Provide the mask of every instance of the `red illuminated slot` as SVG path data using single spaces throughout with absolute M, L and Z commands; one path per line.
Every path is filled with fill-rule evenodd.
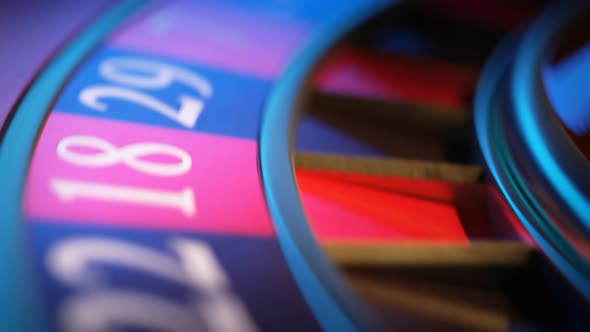
M 487 184 L 475 184 L 455 183 L 442 180 L 422 179 L 299 168 L 295 171 L 304 206 L 314 232 L 321 242 L 378 242 L 387 241 L 467 244 L 477 240 L 520 240 L 531 246 L 532 240 L 503 200 Z
M 344 46 L 333 51 L 316 71 L 312 78 L 312 84 L 319 92 L 386 101 L 400 101 L 441 106 L 451 108 L 462 108 L 468 105 L 472 91 L 477 79 L 478 71 L 471 68 L 453 64 L 401 55 L 384 54 L 376 54 L 357 48 L 349 46 Z
M 407 195 L 379 190 L 361 185 L 315 174 L 314 171 L 297 170 L 297 178 L 304 206 L 314 232 L 321 242 L 330 242 L 397 241 L 415 241 L 467 243 L 468 239 L 455 209 L 451 204 L 413 197 Z

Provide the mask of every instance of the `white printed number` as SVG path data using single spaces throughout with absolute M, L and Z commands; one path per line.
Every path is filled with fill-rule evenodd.
M 202 330 L 217 332 L 252 332 L 257 330 L 244 305 L 231 291 L 229 281 L 208 245 L 199 241 L 174 238 L 170 243 L 170 247 L 178 256 L 181 261 L 153 249 L 122 241 L 105 238 L 90 237 L 86 238 L 69 239 L 51 248 L 46 259 L 47 266 L 53 276 L 68 286 L 92 291 L 71 297 L 62 306 L 58 314 L 62 329 L 66 331 L 109 331 L 123 325 L 155 330 L 184 332 Z M 198 295 L 189 306 L 137 291 L 114 289 L 98 289 L 100 282 L 108 281 L 108 270 L 100 270 L 97 264 L 113 266 L 122 266 L 194 289 Z
M 121 163 L 137 171 L 148 175 L 166 177 L 183 175 L 191 169 L 192 163 L 191 156 L 185 151 L 175 146 L 161 143 L 145 142 L 133 144 L 118 148 L 109 142 L 99 137 L 82 135 L 64 137 L 58 144 L 56 153 L 62 160 L 75 165 L 90 168 L 96 168 L 109 167 Z M 178 191 L 157 189 L 95 182 L 52 178 L 49 183 L 51 189 L 63 202 L 70 202 L 76 199 L 88 199 L 118 203 L 127 203 L 173 209 L 180 211 L 186 218 L 195 216 L 197 209 L 192 188 L 186 187 Z M 151 155 L 161 155 L 178 159 L 177 163 L 165 163 L 145 160 L 141 159 Z M 76 152 L 75 147 L 95 150 L 99 153 L 82 153 Z
M 192 164 L 192 160 L 189 154 L 185 151 L 175 146 L 161 143 L 145 142 L 128 145 L 119 149 L 107 141 L 94 136 L 77 135 L 67 137 L 61 140 L 57 147 L 57 154 L 63 160 L 76 165 L 87 167 L 103 167 L 112 166 L 121 162 L 133 169 L 145 174 L 158 176 L 176 176 L 184 174 L 191 169 Z M 180 161 L 174 164 L 170 163 L 159 163 L 147 161 L 140 158 L 151 155 L 164 155 L 172 157 Z M 101 151 L 101 153 L 89 154 L 83 154 L 77 153 L 71 150 L 72 147 L 78 147 L 94 149 Z
M 69 180 L 58 178 L 52 178 L 50 181 L 51 188 L 63 202 L 70 202 L 76 199 L 96 200 L 117 203 L 128 203 L 139 205 L 172 209 L 180 211 L 187 219 L 196 215 L 197 209 L 192 189 L 187 187 L 177 191 L 170 191 L 131 186 L 107 184 L 97 182 Z
M 109 110 L 103 99 L 118 99 L 141 105 L 162 115 L 185 127 L 190 128 L 194 127 L 204 108 L 203 98 L 209 98 L 214 91 L 206 79 L 186 69 L 159 62 L 141 59 L 129 58 L 111 58 L 102 62 L 99 68 L 99 72 L 104 78 L 116 83 L 143 89 L 163 89 L 168 87 L 176 81 L 186 85 L 193 89 L 201 98 L 181 94 L 178 98 L 180 105 L 178 110 L 167 104 L 145 93 L 132 89 L 118 86 L 108 85 L 91 86 L 82 90 L 79 95 L 79 99 L 82 104 L 97 111 L 103 112 Z

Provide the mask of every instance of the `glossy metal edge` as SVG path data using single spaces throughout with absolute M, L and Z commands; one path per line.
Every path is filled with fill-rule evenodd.
M 377 329 L 375 321 L 344 283 L 342 277 L 317 244 L 310 230 L 301 203 L 295 179 L 292 161 L 293 139 L 295 132 L 294 124 L 302 85 L 309 73 L 325 53 L 346 34 L 382 10 L 399 1 L 360 1 L 333 20 L 322 25 L 308 41 L 290 64 L 274 86 L 266 103 L 261 125 L 259 152 L 261 174 L 268 207 L 284 254 L 291 271 L 308 304 L 324 330 L 340 332 Z
M 506 154 L 507 150 L 501 133 L 496 126 L 498 114 L 493 112 L 493 101 L 501 87 L 502 76 L 509 70 L 519 39 L 516 35 L 504 41 L 492 54 L 481 75 L 476 92 L 474 104 L 474 118 L 477 138 L 488 169 L 504 198 L 509 204 L 514 212 L 544 253 L 569 281 L 586 299 L 590 301 L 590 281 L 571 264 L 545 237 L 537 228 L 534 221 L 537 216 L 524 198 L 519 185 L 518 175 L 513 174 L 513 167 L 509 165 L 512 161 L 502 154 Z
M 527 148 L 531 154 L 534 164 L 544 176 L 554 191 L 568 202 L 568 206 L 577 219 L 586 229 L 590 229 L 590 199 L 587 192 L 590 187 L 590 183 L 584 183 L 588 177 L 585 173 L 580 177 L 575 177 L 567 168 L 572 166 L 566 164 L 577 160 L 561 160 L 555 152 L 556 146 L 546 134 L 543 127 L 550 115 L 551 110 L 547 109 L 545 102 L 541 100 L 538 85 L 539 68 L 544 54 L 550 49 L 549 44 L 558 30 L 580 11 L 581 2 L 576 4 L 565 1 L 547 9 L 532 26 L 524 38 L 517 52 L 511 79 L 511 97 L 514 110 L 515 122 Z M 562 142 L 568 140 L 564 132 L 562 136 Z M 557 142 L 564 150 L 568 145 Z M 578 162 L 583 162 L 581 158 Z
M 112 30 L 140 7 L 146 1 L 128 0 L 119 3 L 100 16 L 68 44 L 46 67 L 35 80 L 21 101 L 0 145 L 0 288 L 0 331 L 45 331 L 51 329 L 38 284 L 37 269 L 34 267 L 24 220 L 22 216 L 22 199 L 29 163 L 40 131 L 51 106 L 63 83 L 84 57 Z

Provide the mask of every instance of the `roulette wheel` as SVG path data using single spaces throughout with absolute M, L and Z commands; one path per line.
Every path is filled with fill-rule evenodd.
M 587 9 L 583 4 L 534 1 L 317 1 L 229 0 L 171 1 L 95 1 L 87 3 L 64 0 L 54 2 L 30 1 L 0 3 L 0 35 L 4 40 L 0 61 L 7 69 L 0 83 L 0 231 L 0 331 L 587 331 L 590 310 L 589 231 L 590 222 L 588 114 L 584 88 L 589 68 Z

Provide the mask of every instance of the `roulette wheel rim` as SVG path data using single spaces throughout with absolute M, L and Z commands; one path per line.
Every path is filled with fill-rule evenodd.
M 2 326 L 13 331 L 43 331 L 49 327 L 47 314 L 40 295 L 40 287 L 35 279 L 29 247 L 29 241 L 24 229 L 24 224 L 21 210 L 23 198 L 24 186 L 29 164 L 44 121 L 51 111 L 50 105 L 54 102 L 62 87 L 54 82 L 64 82 L 81 61 L 102 39 L 141 7 L 150 3 L 136 0 L 122 2 L 107 10 L 62 49 L 34 80 L 28 90 L 13 111 L 13 117 L 5 123 L 6 129 L 0 147 L 0 170 L 2 186 L 0 186 L 0 208 L 4 215 L 0 228 L 0 255 L 2 262 L 2 273 L 3 279 L 2 288 L 3 296 L 0 296 L 0 306 L 2 314 Z
M 590 201 L 583 185 L 587 180 L 587 175 L 565 169 L 564 164 L 583 165 L 584 161 L 571 145 L 564 130 L 552 126 L 551 111 L 539 79 L 540 69 L 553 39 L 572 19 L 576 18 L 581 5 L 569 6 L 561 4 L 549 7 L 536 19 L 527 33 L 516 33 L 505 40 L 492 54 L 481 75 L 475 97 L 474 114 L 477 138 L 488 169 L 494 181 L 513 210 L 544 253 L 570 282 L 586 299 L 590 300 L 590 280 L 587 273 L 587 265 L 576 251 L 560 233 L 558 227 L 552 222 L 536 192 L 529 188 L 531 180 L 526 178 L 528 171 L 518 166 L 516 153 L 510 151 L 505 127 L 499 111 L 510 113 L 515 125 L 509 128 L 518 133 L 519 147 L 526 151 L 532 160 L 528 165 L 548 183 L 541 190 L 549 191 L 565 201 L 583 228 L 587 230 L 590 212 Z M 556 154 L 561 150 L 566 150 L 566 154 Z M 583 184 L 576 183 L 575 178 Z
M 292 162 L 293 140 L 295 130 L 293 125 L 301 86 L 306 79 L 308 74 L 327 51 L 345 35 L 387 7 L 396 5 L 397 1 L 382 1 L 363 7 L 361 11 L 342 16 L 346 19 L 326 24 L 325 29 L 315 35 L 295 58 L 271 92 L 261 121 L 259 153 L 261 175 L 268 207 L 282 248 L 293 275 L 312 309 L 325 328 L 337 327 L 340 331 L 376 329 L 374 317 L 359 305 L 358 300 L 354 298 L 342 277 L 320 248 L 310 229 L 304 210 L 301 204 Z
M 574 174 L 568 173 L 561 165 L 570 162 L 577 164 L 581 163 L 581 160 L 557 160 L 557 156 L 553 153 L 557 148 L 566 150 L 567 146 L 561 143 L 567 139 L 563 135 L 558 142 L 551 142 L 544 131 L 544 122 L 548 122 L 549 108 L 542 112 L 535 112 L 530 110 L 539 108 L 539 88 L 535 86 L 539 81 L 536 77 L 539 72 L 538 68 L 545 59 L 539 56 L 545 54 L 555 36 L 572 18 L 576 18 L 578 11 L 586 7 L 578 5 L 579 6 L 555 6 L 558 8 L 549 8 L 532 27 L 530 31 L 519 48 L 515 70 L 511 78 L 512 88 L 512 95 L 515 102 L 516 119 L 526 144 L 533 150 L 533 155 L 551 183 L 552 188 L 571 201 L 571 206 L 579 220 L 583 222 L 586 229 L 590 228 L 590 222 L 587 218 L 590 213 L 590 204 L 587 189 L 575 184 L 576 179 L 588 180 L 587 176 L 581 172 Z M 568 151 L 569 158 L 575 158 L 578 154 Z

